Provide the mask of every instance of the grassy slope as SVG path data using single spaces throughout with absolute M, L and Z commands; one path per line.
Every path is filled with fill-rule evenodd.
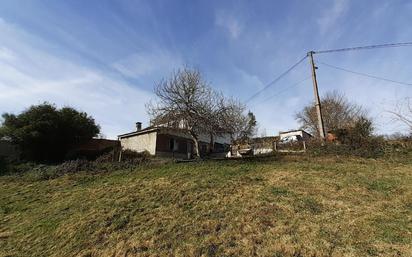
M 307 158 L 304 162 L 290 161 L 241 162 L 237 161 L 176 164 L 96 175 L 84 174 L 67 175 L 53 180 L 36 181 L 29 174 L 23 177 L 9 176 L 0 177 L 0 255 L 10 256 L 228 256 L 412 256 L 412 163 L 399 164 L 382 161 L 356 159 L 344 160 Z

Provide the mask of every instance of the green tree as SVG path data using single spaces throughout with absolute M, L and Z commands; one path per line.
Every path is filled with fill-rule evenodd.
M 99 126 L 95 124 L 95 120 L 84 112 L 80 112 L 70 107 L 65 107 L 58 110 L 54 105 L 47 103 L 32 106 L 18 115 L 6 113 L 2 114 L 3 122 L 0 128 L 0 137 L 8 139 L 19 146 L 22 153 L 22 158 L 29 161 L 46 162 L 55 162 L 62 161 L 71 146 L 87 141 L 99 134 L 100 130 Z

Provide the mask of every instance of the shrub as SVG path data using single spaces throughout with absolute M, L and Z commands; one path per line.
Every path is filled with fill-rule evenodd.
M 1 175 L 7 172 L 8 170 L 8 164 L 5 157 L 4 156 L 0 156 L 0 175 Z
M 308 150 L 316 154 L 327 154 L 348 155 L 352 155 L 369 158 L 379 157 L 385 154 L 385 147 L 387 143 L 383 137 L 372 136 L 373 129 L 373 125 L 371 120 L 365 117 L 361 116 L 356 121 L 353 127 L 334 130 L 333 132 L 337 138 L 337 143 L 325 142 L 327 143 L 312 142 Z
M 346 144 L 341 143 L 323 142 L 318 141 L 314 140 L 308 143 L 308 152 L 315 155 L 351 155 L 363 157 L 368 158 L 374 158 L 382 156 L 385 154 L 385 148 L 386 144 L 385 140 L 381 137 L 368 137 L 370 138 L 365 138 L 359 141 L 352 142 L 346 142 Z
M 60 174 L 75 173 L 75 172 L 84 171 L 94 171 L 96 167 L 96 165 L 92 162 L 85 160 L 77 159 L 79 160 L 75 160 L 67 161 L 57 166 L 56 167 L 56 172 Z
M 150 154 L 148 151 L 139 152 L 130 150 L 123 150 L 121 154 L 122 155 L 122 159 L 121 157 L 122 162 L 126 162 L 135 164 L 139 164 L 144 163 L 149 161 L 151 155 Z

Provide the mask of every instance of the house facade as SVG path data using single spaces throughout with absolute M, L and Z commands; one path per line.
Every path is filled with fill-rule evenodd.
M 147 151 L 151 156 L 166 157 L 170 157 L 182 159 L 189 159 L 193 158 L 195 152 L 193 140 L 187 130 L 178 128 L 172 128 L 164 126 L 151 126 L 141 130 L 141 123 L 137 123 L 136 127 L 136 131 L 124 134 L 118 136 L 121 146 L 123 150 L 130 150 L 138 152 L 142 152 Z M 224 153 L 228 148 L 230 144 L 230 137 L 218 136 L 214 136 L 214 146 L 213 153 Z M 199 135 L 199 148 L 201 156 L 211 152 L 210 145 L 210 137 L 206 135 Z

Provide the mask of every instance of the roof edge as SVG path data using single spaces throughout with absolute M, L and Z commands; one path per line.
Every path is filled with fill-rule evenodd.
M 116 136 L 119 138 L 124 138 L 137 135 L 143 134 L 156 131 L 160 129 L 158 128 L 145 128 L 147 129 L 143 129 L 139 131 L 136 131 L 123 134 Z

